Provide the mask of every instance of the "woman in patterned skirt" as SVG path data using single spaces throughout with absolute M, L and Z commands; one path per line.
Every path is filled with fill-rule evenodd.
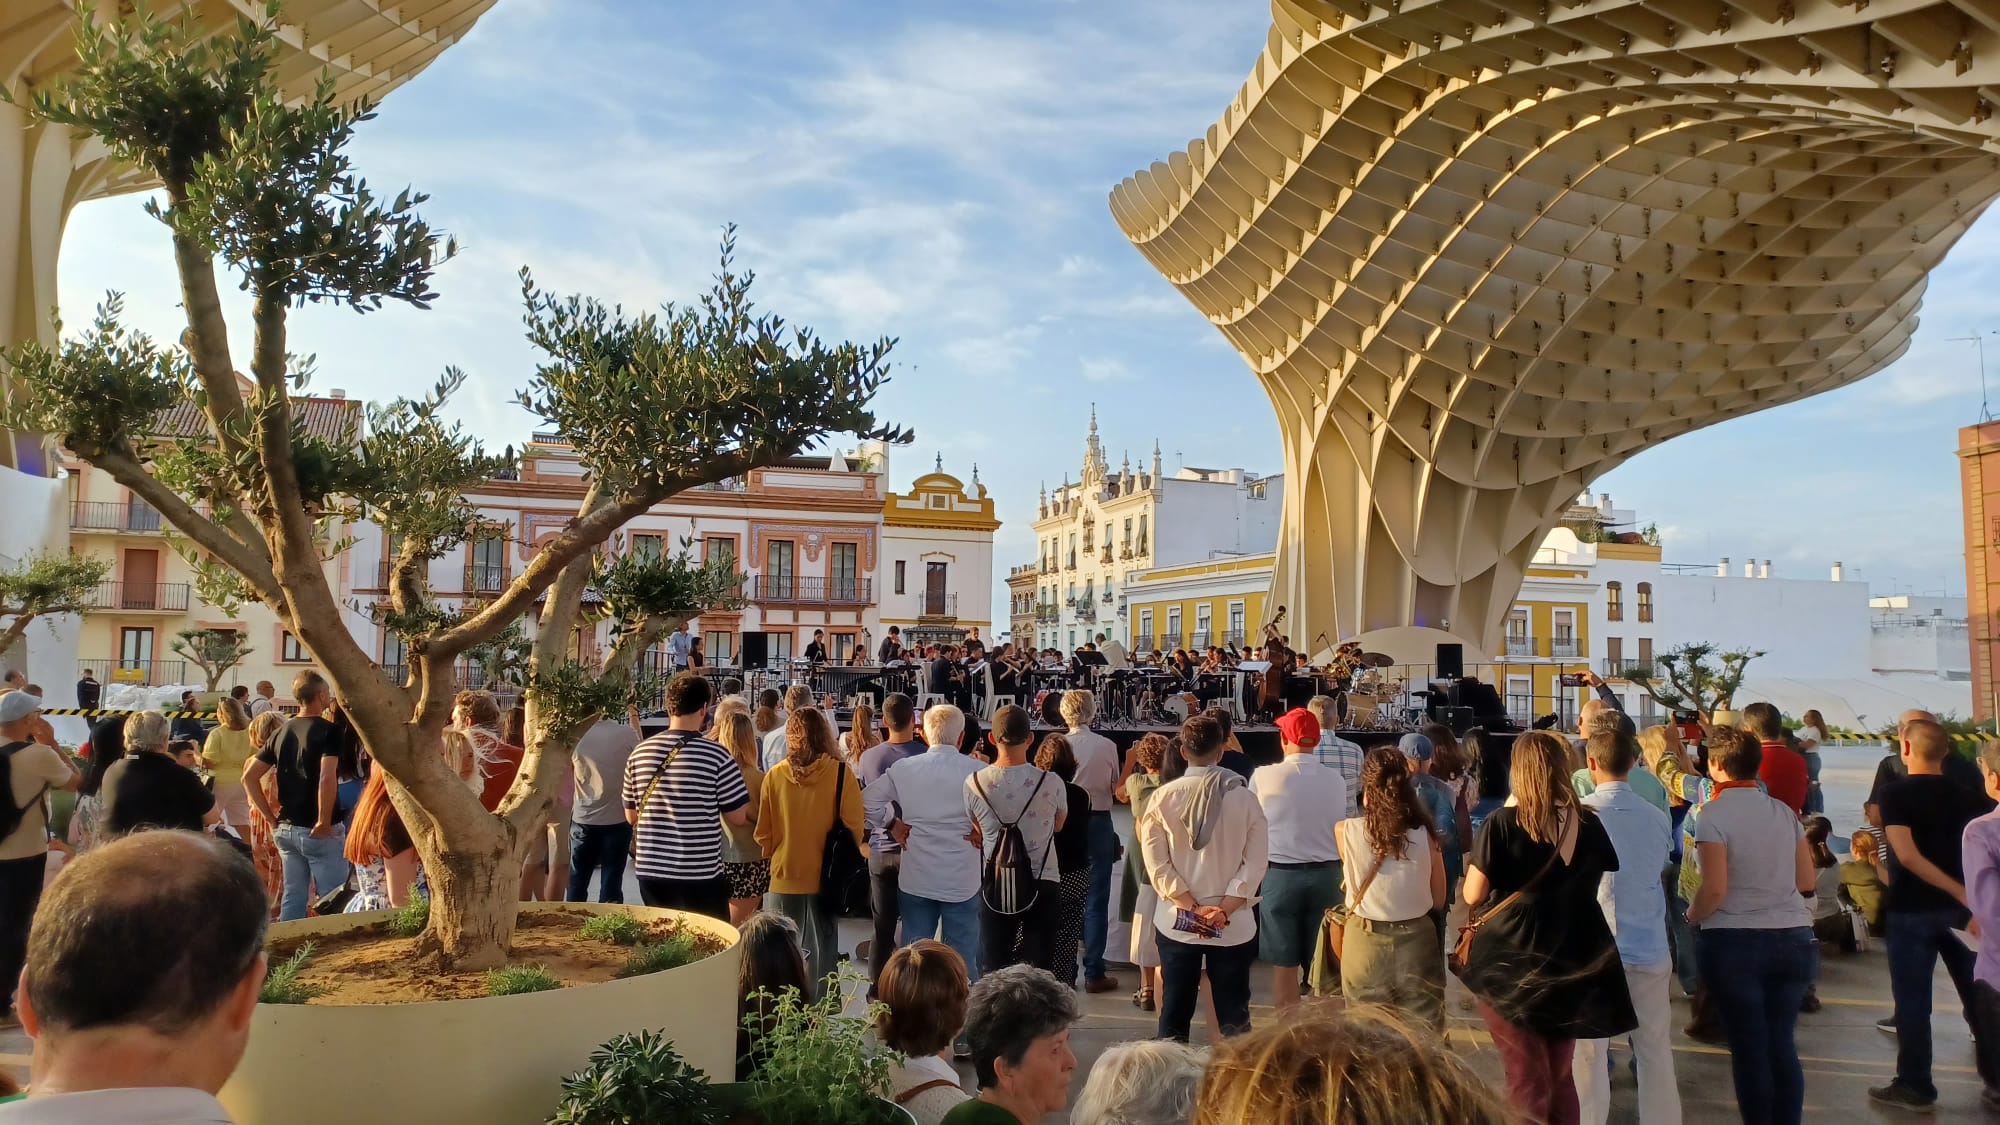
M 756 801 L 750 804 L 750 819 L 741 825 L 724 824 L 723 874 L 729 885 L 731 923 L 740 927 L 759 909 L 770 882 L 770 864 L 756 838 L 758 810 Z M 728 750 L 740 770 L 744 784 L 752 795 L 760 792 L 763 776 L 759 763 L 759 746 L 751 717 L 739 708 L 719 714 L 711 739 Z
M 1050 963 L 1042 967 L 1067 984 L 1075 986 L 1090 879 L 1088 850 L 1089 797 L 1086 791 L 1072 783 L 1077 765 L 1072 748 L 1064 735 L 1052 732 L 1043 739 L 1034 761 L 1037 767 L 1055 775 L 1065 785 L 1067 812 L 1063 827 L 1057 833 L 1053 844 L 1060 876 L 1061 908 L 1055 941 L 1051 944 Z
M 273 919 L 277 916 L 283 885 L 282 861 L 275 840 L 274 827 L 252 807 L 248 837 L 256 869 L 267 890 Z M 265 748 L 285 724 L 287 717 L 274 708 L 254 717 L 249 728 L 253 758 Z M 267 807 L 276 808 L 278 800 L 275 771 L 267 771 L 261 781 L 267 801 Z

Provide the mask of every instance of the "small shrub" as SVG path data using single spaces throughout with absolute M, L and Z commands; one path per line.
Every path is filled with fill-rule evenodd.
M 893 1111 L 880 1099 L 888 1087 L 891 1066 L 902 1062 L 902 1055 L 872 1045 L 868 1029 L 884 1011 L 881 1005 L 872 1006 L 867 1018 L 858 1019 L 842 1014 L 847 984 L 859 976 L 850 970 L 828 979 L 821 999 L 807 1002 L 795 989 L 780 989 L 775 996 L 761 989 L 750 996 L 742 1022 L 752 1038 L 751 1054 L 761 1060 L 753 1077 L 750 1104 L 754 1119 L 767 1125 L 874 1125 L 894 1121 Z
M 552 990 L 562 987 L 560 982 L 541 965 L 501 967 L 488 972 L 487 979 L 487 992 L 489 996 L 504 996 Z
M 414 937 L 423 933 L 427 927 L 430 905 L 428 897 L 418 896 L 396 911 L 389 921 L 388 926 L 391 933 L 400 937 Z
M 608 941 L 622 946 L 637 946 L 643 942 L 647 933 L 646 925 L 635 917 L 625 914 L 604 914 L 591 917 L 581 925 L 579 932 L 584 939 Z
M 259 1002 L 271 1004 L 304 1004 L 325 992 L 325 988 L 299 979 L 313 951 L 313 944 L 307 943 L 302 945 L 284 962 L 270 968 L 261 987 Z
M 679 967 L 700 959 L 702 955 L 694 936 L 677 932 L 659 942 L 641 945 L 634 950 L 617 975 L 622 978 L 649 974 Z
M 658 1031 L 618 1035 L 594 1052 L 584 1069 L 562 1080 L 562 1101 L 548 1125 L 625 1125 L 632 1122 L 693 1123 L 716 1120 L 716 1102 L 706 1074 L 688 1065 Z

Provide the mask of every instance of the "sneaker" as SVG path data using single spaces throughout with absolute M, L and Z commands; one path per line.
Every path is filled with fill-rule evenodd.
M 1878 1031 L 1891 1036 L 1897 1035 L 1897 1025 L 1893 1015 L 1876 1021 L 1874 1025 Z
M 1936 1100 L 1935 1096 L 1924 1095 L 1898 1080 L 1886 1086 L 1870 1088 L 1868 1092 L 1869 1099 L 1883 1104 L 1918 1112 L 1934 1112 Z

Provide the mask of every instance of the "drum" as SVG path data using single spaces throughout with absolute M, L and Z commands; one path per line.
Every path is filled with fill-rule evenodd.
M 1193 697 L 1177 694 L 1165 698 L 1162 705 L 1164 710 L 1171 716 L 1175 722 L 1185 722 L 1193 712 L 1193 705 L 1188 701 Z

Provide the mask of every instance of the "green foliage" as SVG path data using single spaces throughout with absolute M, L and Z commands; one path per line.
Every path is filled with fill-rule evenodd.
M 562 987 L 561 983 L 541 965 L 509 966 L 493 969 L 487 973 L 487 994 L 494 997 L 554 990 Z
M 621 978 L 645 975 L 683 966 L 704 958 L 697 940 L 690 934 L 676 933 L 658 942 L 645 944 L 637 947 L 617 974 Z
M 253 652 L 243 631 L 228 629 L 189 629 L 179 631 L 171 645 L 172 650 L 197 666 L 203 673 L 207 692 L 214 692 L 225 673 Z
M 782 989 L 775 995 L 763 990 L 751 994 L 743 1021 L 752 1038 L 751 1055 L 762 1060 L 753 1077 L 752 1107 L 762 1125 L 870 1125 L 892 1119 L 880 1097 L 887 1089 L 891 1070 L 903 1057 L 874 1043 L 866 1030 L 881 1015 L 882 1005 L 874 1005 L 863 1020 L 842 1015 L 844 984 L 857 975 L 851 972 L 829 980 L 819 1001 L 806 1001 L 796 990 Z
M 34 393 L 9 395 L 0 406 L 0 424 L 13 429 L 57 435 L 65 447 L 86 459 L 102 453 L 125 451 L 152 429 L 156 415 L 185 398 L 192 384 L 192 374 L 183 353 L 160 349 L 149 337 L 122 325 L 123 295 L 113 292 L 99 305 L 88 329 L 64 339 L 53 350 L 34 340 L 26 341 L 0 365 Z
M 1724 651 L 1710 642 L 1690 642 L 1658 654 L 1655 659 L 1665 673 L 1664 679 L 1655 679 L 1653 667 L 1638 664 L 1625 669 L 1621 677 L 1637 685 L 1663 707 L 1693 709 L 1705 715 L 1730 708 L 1734 693 L 1740 688 L 1748 663 L 1765 654 L 1760 650 L 1737 649 Z
M 39 553 L 20 561 L 12 570 L 0 571 L 0 638 L 0 651 L 7 649 L 36 618 L 65 614 L 85 614 L 90 610 L 95 590 L 110 574 L 111 562 L 99 558 L 69 554 Z
M 390 932 L 398 937 L 414 937 L 423 933 L 428 926 L 430 910 L 430 898 L 419 894 L 394 913 L 387 924 Z
M 302 944 L 287 960 L 270 968 L 260 989 L 259 1002 L 270 1004 L 304 1004 L 325 992 L 324 986 L 307 983 L 300 979 L 314 949 L 311 943 Z
M 548 1125 L 640 1125 L 644 1123 L 703 1125 L 719 1120 L 718 1106 L 706 1074 L 685 1062 L 660 1032 L 644 1031 L 618 1035 L 593 1053 L 585 1069 L 562 1079 L 562 1101 Z
M 789 328 L 779 317 L 758 313 L 749 297 L 754 274 L 734 270 L 734 227 L 725 230 L 715 284 L 693 304 L 667 304 L 660 313 L 633 316 L 588 297 L 558 298 L 539 289 L 526 269 L 521 274 L 528 338 L 547 357 L 516 402 L 557 429 L 575 448 L 587 472 L 609 495 L 653 489 L 668 495 L 788 457 L 830 432 L 903 442 L 908 431 L 879 424 L 868 405 L 888 376 L 886 358 L 894 341 L 884 338 L 871 345 L 827 344 L 806 328 Z
M 522 687 L 529 669 L 533 645 L 520 621 L 508 624 L 499 634 L 482 644 L 467 650 L 465 656 L 477 672 L 478 682 L 467 685 L 490 690 L 499 687 Z
M 643 941 L 647 933 L 647 926 L 638 919 L 628 914 L 613 913 L 592 916 L 579 926 L 579 934 L 583 939 L 606 941 L 625 946 L 636 946 Z
M 531 676 L 528 689 L 551 731 L 580 730 L 598 717 L 605 715 L 623 715 L 637 700 L 636 686 L 613 677 L 602 677 L 574 661 L 565 661 Z

